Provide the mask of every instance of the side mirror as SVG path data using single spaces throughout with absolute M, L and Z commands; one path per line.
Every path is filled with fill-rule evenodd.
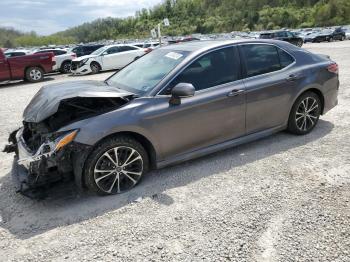
M 194 86 L 190 83 L 178 83 L 171 91 L 171 97 L 169 103 L 173 105 L 177 105 L 181 104 L 181 98 L 191 97 L 194 96 L 195 92 L 195 90 Z

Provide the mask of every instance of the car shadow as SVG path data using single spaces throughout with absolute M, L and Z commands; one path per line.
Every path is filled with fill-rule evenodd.
M 303 136 L 296 136 L 285 132 L 281 132 L 263 139 L 229 149 L 171 167 L 153 171 L 144 177 L 141 183 L 130 191 L 119 195 L 104 197 L 99 197 L 86 192 L 79 194 L 73 183 L 63 183 L 51 189 L 47 198 L 40 201 L 31 199 L 14 192 L 10 173 L 0 179 L 1 188 L 0 195 L 0 207 L 2 218 L 1 226 L 19 239 L 27 239 L 58 227 L 78 223 L 102 215 L 107 212 L 114 211 L 126 206 L 135 204 L 143 199 L 148 198 L 162 205 L 171 206 L 175 201 L 165 192 L 170 189 L 184 186 L 204 178 L 233 169 L 270 156 L 305 145 L 324 137 L 331 132 L 334 126 L 331 122 L 320 120 L 318 125 L 310 134 Z M 236 176 L 240 175 L 232 172 Z

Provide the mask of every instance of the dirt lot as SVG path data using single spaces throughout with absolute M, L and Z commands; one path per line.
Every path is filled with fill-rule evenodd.
M 302 138 L 282 132 L 268 138 L 173 167 L 151 172 L 135 189 L 121 195 L 102 198 L 87 194 L 76 195 L 74 187 L 60 187 L 54 190 L 46 200 L 35 201 L 14 193 L 10 176 L 12 156 L 0 152 L 0 261 L 80 261 L 84 260 L 111 261 L 281 261 L 350 261 L 350 45 L 350 41 L 340 42 L 305 45 L 311 51 L 330 55 L 340 66 L 340 77 L 341 83 L 339 105 L 322 118 L 314 132 Z M 9 132 L 21 124 L 21 111 L 43 84 L 29 84 L 17 83 L 0 86 L 0 146 L 5 144 Z M 46 83 L 83 79 L 105 79 L 111 72 L 95 76 L 73 77 L 58 75 L 50 76 Z

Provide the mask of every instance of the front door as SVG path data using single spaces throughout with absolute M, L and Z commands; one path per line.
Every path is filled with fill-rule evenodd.
M 154 126 L 152 131 L 159 140 L 163 159 L 175 155 L 179 155 L 193 151 L 230 140 L 244 135 L 245 131 L 245 106 L 244 85 L 240 77 L 240 64 L 238 55 L 238 51 L 236 47 L 229 47 L 213 51 L 199 58 L 193 62 L 168 85 L 159 95 L 154 98 L 153 108 L 157 111 L 153 118 Z M 183 98 L 180 105 L 169 105 L 169 95 L 171 88 L 179 83 L 190 83 L 195 87 L 196 91 L 194 97 Z

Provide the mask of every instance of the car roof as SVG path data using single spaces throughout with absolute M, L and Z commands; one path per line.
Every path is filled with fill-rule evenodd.
M 237 40 L 208 40 L 194 41 L 175 44 L 170 45 L 162 47 L 162 49 L 185 51 L 193 52 L 197 51 L 200 52 L 214 48 L 234 44 L 255 43 L 275 44 L 280 46 L 285 44 L 286 46 L 286 42 L 281 41 L 277 40 L 263 39 L 239 39 Z M 290 44 L 287 43 L 289 46 Z

